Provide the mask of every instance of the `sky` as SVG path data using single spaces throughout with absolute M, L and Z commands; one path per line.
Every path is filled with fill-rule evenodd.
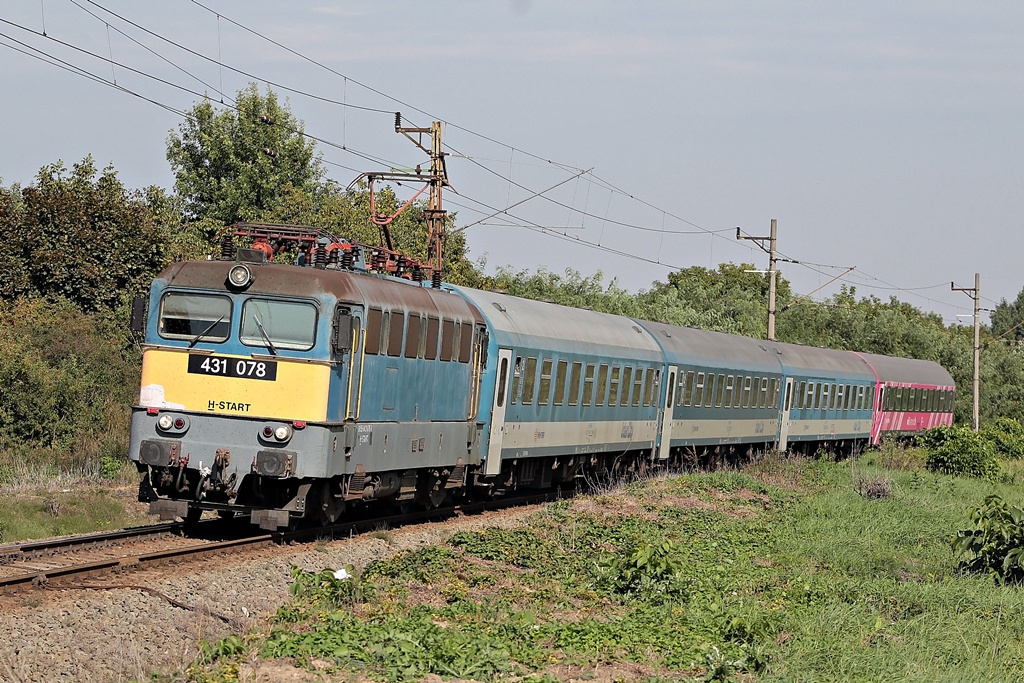
M 444 203 L 466 235 L 472 259 L 486 259 L 486 269 L 598 272 L 631 292 L 649 288 L 680 268 L 745 262 L 766 269 L 769 257 L 735 233 L 764 237 L 777 218 L 779 254 L 799 262 L 779 264 L 796 291 L 820 300 L 846 284 L 860 296 L 896 297 L 954 323 L 971 324 L 972 300 L 949 286 L 972 287 L 979 272 L 982 309 L 1016 297 L 1024 286 L 1024 39 L 1024 3 L 926 1 L 834 3 L 782 0 L 751 2 L 560 0 L 335 1 L 183 0 L 143 3 L 126 0 L 0 0 L 0 183 L 29 184 L 41 167 L 62 160 L 68 167 L 91 153 L 99 167 L 112 164 L 127 187 L 174 186 L 165 143 L 189 109 L 206 94 L 219 106 L 252 81 L 273 87 L 319 143 L 328 176 L 345 186 L 361 173 L 427 164 L 425 155 L 393 129 L 396 110 L 408 126 L 442 120 L 450 183 Z

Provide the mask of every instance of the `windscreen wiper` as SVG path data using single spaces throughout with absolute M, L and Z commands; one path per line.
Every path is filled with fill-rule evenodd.
M 206 335 L 216 326 L 224 320 L 225 316 L 223 315 L 215 321 L 206 328 L 192 339 L 186 348 L 192 348 Z
M 253 316 L 258 328 L 266 342 L 267 346 L 270 351 L 272 355 L 277 355 L 277 351 L 263 325 L 260 320 L 258 316 L 254 312 L 254 316 Z

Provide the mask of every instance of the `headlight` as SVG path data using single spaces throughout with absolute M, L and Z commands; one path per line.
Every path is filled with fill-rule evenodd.
M 241 288 L 247 287 L 252 283 L 253 279 L 252 273 L 246 265 L 239 264 L 234 266 L 229 270 L 228 277 L 228 282 L 232 287 Z
M 167 414 L 164 414 L 159 417 L 158 421 L 158 425 L 160 429 L 165 430 L 169 430 L 173 425 L 173 419 L 171 415 Z
M 282 426 L 277 427 L 274 434 L 276 439 L 279 441 L 287 441 L 291 436 L 291 429 L 287 426 L 282 425 Z

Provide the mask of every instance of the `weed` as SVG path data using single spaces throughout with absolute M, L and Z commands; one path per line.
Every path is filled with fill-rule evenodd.
M 971 521 L 978 528 L 958 532 L 951 542 L 954 554 L 958 556 L 970 554 L 970 558 L 961 563 L 961 567 L 967 571 L 992 573 L 998 580 L 1007 583 L 1020 583 L 1024 578 L 1024 509 L 1009 505 L 999 496 L 994 494 L 986 497 L 983 503 L 968 510 Z
M 856 491 L 862 497 L 871 500 L 877 500 L 891 497 L 893 481 L 890 478 L 878 475 L 870 479 L 855 479 L 854 486 Z
M 599 582 L 619 595 L 648 600 L 662 598 L 684 598 L 689 586 L 683 575 L 680 548 L 670 540 L 666 540 L 656 545 L 645 542 L 629 552 L 603 556 L 599 562 Z
M 395 542 L 393 534 L 385 524 L 374 529 L 370 532 L 370 537 L 383 541 L 390 546 L 394 546 Z

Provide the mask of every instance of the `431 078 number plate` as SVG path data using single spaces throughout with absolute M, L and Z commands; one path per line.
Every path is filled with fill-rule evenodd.
M 188 373 L 196 374 L 272 381 L 276 381 L 277 365 L 276 361 L 251 360 L 210 355 L 188 355 Z

